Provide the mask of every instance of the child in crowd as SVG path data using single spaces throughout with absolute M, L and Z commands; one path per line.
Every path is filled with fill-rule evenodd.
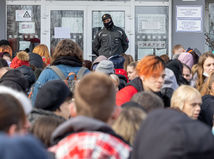
M 130 148 L 129 145 L 124 142 L 123 139 L 116 134 L 107 123 L 113 118 L 115 109 L 115 88 L 113 83 L 109 77 L 106 74 L 94 72 L 84 76 L 82 80 L 80 80 L 78 87 L 75 88 L 74 97 L 74 105 L 72 105 L 71 110 L 72 118 L 59 126 L 52 135 L 52 140 L 56 145 L 48 149 L 56 154 L 56 158 L 60 159 L 67 158 L 112 158 L 125 159 L 129 157 Z

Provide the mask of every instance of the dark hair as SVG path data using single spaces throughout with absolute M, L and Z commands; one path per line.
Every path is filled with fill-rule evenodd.
M 155 109 L 160 108 L 164 108 L 164 104 L 161 98 L 155 94 L 149 91 L 145 91 L 137 93 L 131 98 L 131 101 L 135 102 L 139 104 L 144 108 L 146 112 L 149 112 Z
M 21 129 L 24 126 L 26 118 L 25 115 L 23 108 L 19 101 L 16 98 L 9 94 L 0 94 L 0 127 L 0 131 L 8 132 L 9 129 L 11 125 L 15 124 L 17 126 L 17 130 Z
M 169 59 L 170 60 L 168 55 L 166 54 L 162 55 L 160 57 L 165 63 L 165 65 L 168 61 L 169 63 Z
M 40 139 L 40 140 L 47 148 L 51 146 L 51 141 L 50 143 L 51 135 L 56 128 L 62 123 L 65 121 L 64 119 L 56 116 L 42 116 L 37 119 L 36 120 L 33 125 L 31 129 L 31 133 L 36 136 L 36 137 Z
M 0 59 L 0 68 L 5 67 L 9 67 L 7 61 L 5 59 L 1 58 Z

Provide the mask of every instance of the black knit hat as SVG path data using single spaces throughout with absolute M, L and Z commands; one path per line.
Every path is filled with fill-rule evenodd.
M 110 14 L 104 14 L 102 17 L 102 21 L 106 20 L 107 19 L 112 19 Z
M 30 65 L 35 66 L 37 68 L 43 68 L 43 61 L 41 56 L 35 53 L 29 53 L 30 60 L 29 58 Z
M 53 111 L 57 110 L 60 106 L 66 99 L 69 95 L 70 91 L 66 84 L 61 80 L 53 80 L 49 81 L 40 88 L 38 92 L 34 106 L 35 107 L 41 109 L 52 111 Z

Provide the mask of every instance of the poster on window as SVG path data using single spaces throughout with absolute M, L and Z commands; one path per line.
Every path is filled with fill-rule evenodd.
M 62 17 L 62 28 L 68 28 L 70 29 L 70 33 L 83 33 L 83 18 L 81 17 Z
M 31 10 L 16 10 L 16 21 L 32 21 L 32 14 Z
M 166 15 L 164 14 L 139 14 L 138 17 L 138 33 L 151 34 L 165 34 L 166 32 Z
M 35 32 L 35 22 L 19 22 L 19 33 L 24 34 L 34 34 Z

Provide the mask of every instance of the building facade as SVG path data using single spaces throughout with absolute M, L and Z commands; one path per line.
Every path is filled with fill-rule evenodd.
M 1 20 L 6 22 L 0 25 L 1 32 L 0 39 L 8 39 L 11 43 L 14 51 L 23 50 L 27 48 L 33 49 L 38 43 L 46 44 L 52 52 L 58 41 L 64 38 L 70 38 L 77 42 L 83 50 L 85 59 L 92 59 L 92 42 L 96 34 L 103 26 L 101 17 L 104 13 L 108 13 L 112 15 L 114 23 L 125 30 L 129 40 L 129 49 L 125 52 L 132 55 L 137 60 L 148 54 L 154 54 L 158 55 L 167 54 L 171 56 L 172 47 L 176 44 L 181 44 L 186 48 L 197 48 L 202 52 L 212 49 L 212 38 L 214 39 L 213 29 L 214 21 L 214 12 L 212 11 L 214 7 L 214 0 L 154 0 L 21 0 L 1 0 L 0 5 L 0 11 L 4 16 L 0 17 Z M 210 45 L 206 45 L 208 41 Z

